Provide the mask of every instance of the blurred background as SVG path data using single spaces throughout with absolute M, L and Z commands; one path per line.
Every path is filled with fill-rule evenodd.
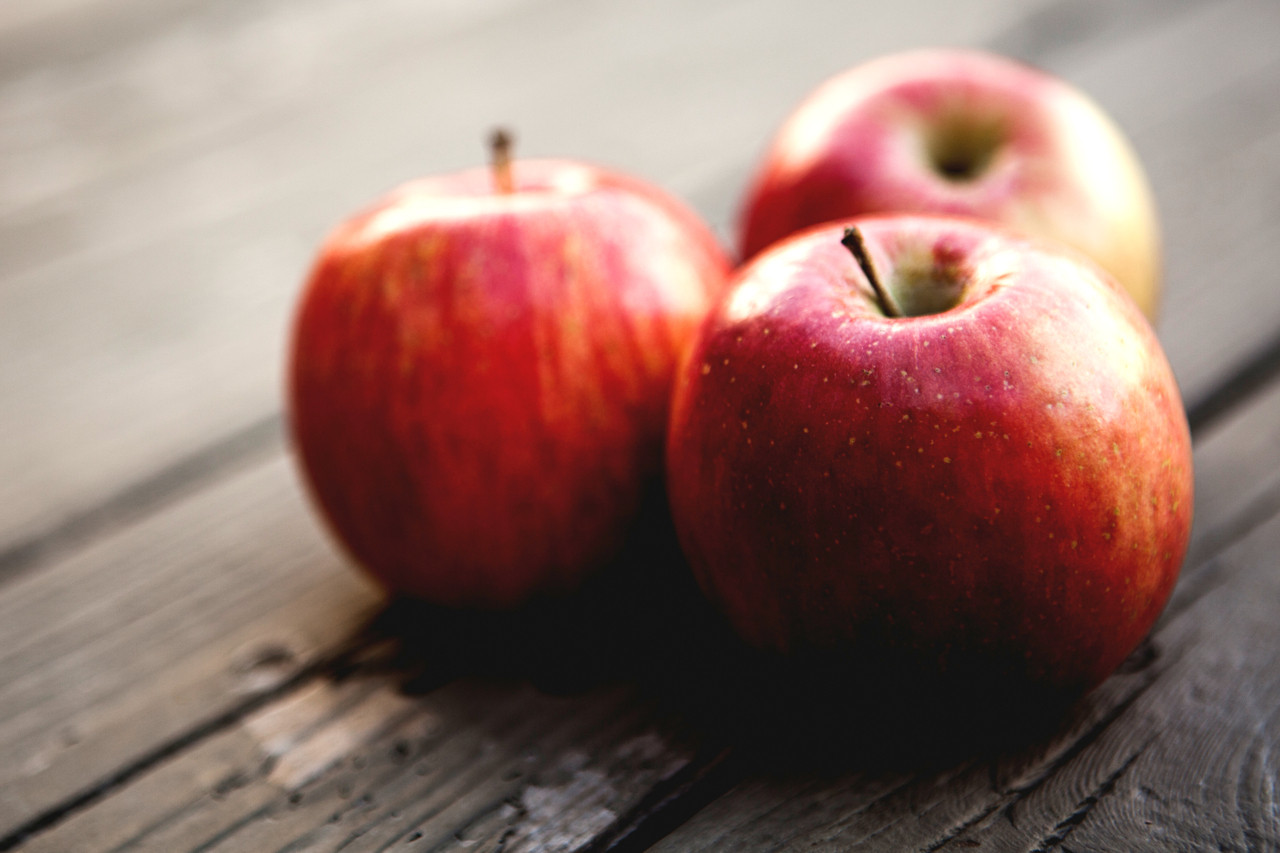
M 480 164 L 487 132 L 499 122 L 516 130 L 518 155 L 584 158 L 635 173 L 685 197 L 728 242 L 738 194 L 771 133 L 802 96 L 828 76 L 872 55 L 928 44 L 978 45 L 1022 58 L 1061 75 L 1095 96 L 1131 136 L 1151 175 L 1165 220 L 1169 269 L 1162 332 L 1187 340 L 1195 323 L 1231 320 L 1242 334 L 1218 337 L 1214 358 L 1186 345 L 1169 353 L 1192 405 L 1209 383 L 1199 364 L 1243 359 L 1262 332 L 1280 326 L 1275 310 L 1250 310 L 1248 286 L 1225 293 L 1183 285 L 1197 275 L 1263 281 L 1280 249 L 1247 237 L 1233 223 L 1266 217 L 1276 200 L 1280 5 L 1270 2 L 1051 0 L 895 0 L 891 3 L 776 0 L 629 0 L 600 4 L 579 0 L 6 0 L 0 10 L 0 548 L 12 563 L 54 528 L 89 524 L 106 498 L 121 506 L 146 502 L 163 477 L 183 481 L 233 459 L 278 448 L 282 356 L 291 306 L 317 243 L 333 224 L 403 180 Z

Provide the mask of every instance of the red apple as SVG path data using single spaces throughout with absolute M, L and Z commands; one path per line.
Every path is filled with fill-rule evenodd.
M 567 590 L 616 552 L 650 480 L 661 475 L 662 444 L 675 365 L 728 272 L 728 260 L 707 228 L 684 206 L 640 180 L 567 161 L 505 161 L 491 171 L 482 169 L 410 183 L 336 229 L 325 242 L 302 294 L 293 333 L 289 396 L 292 432 L 311 491 L 334 531 L 362 567 L 389 589 L 450 606 L 510 607 L 537 593 Z
M 982 675 L 988 685 L 1030 686 L 1052 695 L 1078 695 L 1110 674 L 1150 629 L 1171 592 L 1187 545 L 1192 512 L 1192 465 L 1187 421 L 1171 369 L 1148 323 L 1117 285 L 1081 255 L 976 222 L 942 217 L 897 215 L 855 219 L 844 246 L 845 224 L 823 225 L 778 244 L 742 268 L 702 329 L 677 379 L 668 437 L 668 488 L 678 534 L 700 583 L 746 641 L 765 650 L 890 660 L 927 680 L 948 673 Z
M 974 51 L 934 49 L 876 59 L 835 77 L 816 90 L 784 124 L 756 173 L 741 210 L 741 251 L 748 258 L 778 239 L 805 227 L 844 217 L 886 212 L 932 213 L 980 218 L 1065 243 L 1092 257 L 1125 287 L 1150 320 L 1156 313 L 1161 265 L 1157 218 L 1145 174 L 1123 134 L 1094 102 L 1062 80 L 1005 58 Z

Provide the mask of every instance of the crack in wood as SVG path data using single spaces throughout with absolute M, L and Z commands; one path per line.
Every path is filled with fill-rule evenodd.
M 106 851 L 106 853 L 123 853 L 134 848 L 148 835 L 181 818 L 198 807 L 200 799 L 185 804 L 182 808 L 164 816 L 161 820 L 152 823 L 130 837 Z M 273 758 L 268 758 L 252 773 L 242 775 L 244 787 L 268 776 L 274 762 Z M 216 798 L 218 794 L 216 790 L 211 796 Z M 232 793 L 231 789 L 227 790 L 226 794 Z
M 97 506 L 0 554 L 0 583 L 17 576 L 53 553 L 149 513 L 178 496 L 221 478 L 230 470 L 274 448 L 279 442 L 281 415 L 277 412 L 121 491 Z M 344 669 L 358 649 L 348 646 L 306 667 L 276 687 L 256 695 L 144 754 L 108 777 L 20 825 L 0 839 L 0 853 L 13 848 L 93 804 L 146 771 L 236 723 L 254 711 L 293 692 L 324 672 Z M 650 846 L 746 775 L 743 765 L 728 747 L 699 766 L 692 766 L 655 790 L 584 849 L 593 853 L 626 853 Z M 1280 341 L 1279 337 L 1234 372 L 1221 387 L 1188 412 L 1197 434 L 1252 397 L 1280 372 Z M 1189 573 L 1192 585 L 1165 618 L 1174 617 L 1212 588 L 1217 554 L 1240 534 L 1260 525 L 1280 509 L 1280 485 L 1269 489 L 1209 535 L 1199 570 Z M 1062 765 L 1084 749 L 1153 682 L 1148 679 L 1032 781 L 1012 791 L 1013 798 L 980 812 L 927 849 L 935 851 L 999 809 L 1013 805 L 1053 775 Z
M 505 810 L 509 810 L 511 823 L 522 819 L 528 813 L 518 796 L 507 795 L 494 800 L 477 810 L 468 818 L 456 826 L 451 836 L 443 839 L 426 853 L 442 853 L 452 847 L 465 844 L 468 833 L 488 819 L 496 815 L 502 815 Z M 502 850 L 510 839 L 515 836 L 517 830 L 515 826 L 511 826 L 504 830 L 496 843 L 495 850 Z M 421 838 L 423 833 L 416 830 L 405 837 L 406 843 L 415 835 Z M 392 843 L 399 843 L 401 839 L 394 839 Z M 390 845 L 383 845 L 385 849 Z
M 464 831 L 463 826 L 470 825 L 499 810 L 510 801 L 510 795 L 506 794 L 483 806 L 454 831 L 447 839 L 437 844 L 432 850 L 447 849 L 455 835 Z M 416 813 L 409 821 L 409 826 L 422 826 L 447 808 L 449 803 L 439 803 L 427 810 Z M 450 784 L 446 774 L 439 774 L 433 782 L 418 791 L 418 799 L 427 799 Z M 300 837 L 290 844 L 280 849 L 277 853 L 290 853 L 308 848 L 318 829 Z M 394 846 L 400 845 L 415 835 L 420 839 L 424 834 L 419 830 L 413 830 L 407 833 L 395 836 L 377 848 L 378 853 L 382 853 Z M 334 850 L 339 851 L 349 846 L 366 830 L 362 828 L 351 832 Z M 346 809 L 335 812 L 332 822 L 336 823 L 345 815 Z M 514 832 L 514 828 L 504 832 L 499 847 L 505 844 L 505 840 Z M 473 781 L 471 787 L 462 789 L 464 793 L 473 789 L 479 782 Z M 477 761 L 481 756 L 477 753 L 469 757 Z M 534 741 L 530 738 L 522 743 L 527 746 Z
M 670 777 L 655 784 L 635 806 L 609 826 L 591 842 L 580 849 L 578 853 L 638 853 L 650 847 L 701 808 L 716 799 L 745 777 L 746 771 L 739 752 L 727 746 L 702 750 L 684 767 Z
M 1139 700 L 1158 679 L 1158 673 L 1151 673 L 1135 688 L 1096 722 L 1087 729 L 1085 733 L 1039 774 L 1028 782 L 1010 789 L 1013 798 L 1005 805 L 1011 806 L 1024 799 L 1090 746 L 1122 715 Z
M 519 845 L 530 842 L 528 827 L 520 824 L 537 811 L 536 803 L 531 803 L 529 795 L 534 789 L 555 790 L 560 784 L 572 789 L 574 780 L 584 768 L 575 760 L 566 761 L 563 755 L 558 763 L 539 772 L 546 777 L 538 780 L 538 774 L 523 783 L 517 792 L 507 791 L 475 809 L 464 819 L 455 824 L 453 830 L 432 847 L 431 851 L 442 851 L 470 845 L 464 839 L 470 830 L 482 824 L 489 817 L 501 814 L 504 808 L 509 808 L 511 825 L 505 828 L 497 840 L 497 850 L 502 850 L 513 840 Z M 611 701 L 588 714 L 588 727 L 577 734 L 586 741 L 620 730 L 636 731 L 636 724 L 645 722 L 638 719 L 619 718 L 608 711 L 615 706 Z M 538 744 L 547 741 L 548 731 L 531 729 L 514 745 L 513 754 L 526 754 Z M 414 816 L 408 822 L 409 827 L 421 827 L 443 812 L 451 804 L 443 801 Z M 392 836 L 376 849 L 380 853 L 403 843 L 407 833 L 401 832 Z M 557 716 L 550 728 L 551 732 L 574 728 L 578 723 L 570 718 L 561 718 Z M 469 790 L 480 788 L 485 783 L 481 774 L 471 781 Z M 524 774 L 503 775 L 503 779 L 520 780 Z M 445 784 L 444 775 L 433 788 Z M 557 779 L 561 773 L 568 774 L 568 779 Z M 587 849 L 579 844 L 573 848 L 580 851 Z
M 1154 736 L 1149 738 L 1096 788 L 1078 804 L 1076 809 L 1056 826 L 1030 853 L 1047 853 L 1063 844 L 1073 831 L 1082 824 L 1097 805 L 1114 790 L 1119 780 L 1146 750 L 1154 740 Z
M 39 569 L 53 559 L 106 535 L 226 476 L 278 448 L 281 416 L 275 412 L 172 463 L 0 551 L 0 584 Z M 692 763 L 648 788 L 642 799 L 601 832 L 584 849 L 590 853 L 628 853 L 648 847 L 747 775 L 740 749 L 725 747 L 697 755 Z M 58 802 L 0 839 L 0 850 L 6 850 L 86 809 L 164 763 L 331 672 L 323 661 L 306 665 L 274 685 L 266 683 L 232 707 L 153 746 L 101 781 Z M 1143 2 L 1139 14 L 1118 13 L 1120 26 L 1107 29 L 1115 19 L 1105 17 L 1110 7 L 1098 0 L 1082 5 L 1060 0 L 1005 34 L 1005 44 L 1040 59 L 1079 43 L 1133 29 L 1133 20 L 1169 17 L 1165 9 L 1186 9 L 1190 3 Z M 1280 511 L 1280 484 L 1207 532 L 1202 553 L 1163 620 L 1173 620 L 1235 573 L 1229 562 L 1213 558 L 1230 544 Z M 1064 752 L 1002 790 L 993 783 L 997 801 L 929 850 L 936 850 L 1004 808 L 1010 808 L 1056 777 L 1065 765 L 1092 747 L 1113 722 L 1165 675 L 1168 662 L 1158 661 L 1125 698 L 1069 743 Z M 1279 336 L 1227 372 L 1224 381 L 1192 403 L 1187 411 L 1193 434 L 1199 437 L 1229 414 L 1241 408 L 1280 373 L 1280 340 Z M 1059 847 L 1114 790 L 1150 740 L 1099 785 L 1041 840 L 1039 851 Z M 216 790 L 232 791 L 245 780 L 233 773 L 222 780 Z M 509 830 L 498 840 L 497 849 L 505 849 L 515 830 Z M 259 771 L 271 773 L 269 759 Z M 422 836 L 416 831 L 405 840 L 414 841 Z
M 1140 684 L 1084 731 L 1081 736 L 1029 780 L 1005 790 L 1001 799 L 967 819 L 925 849 L 926 853 L 934 853 L 959 838 L 998 811 L 1007 811 L 1025 799 L 1099 739 L 1103 733 L 1157 681 L 1157 673 L 1150 673 Z M 1139 753 L 1149 745 L 1149 740 L 1139 749 Z
M 1159 666 L 1144 669 L 1146 676 L 1141 684 L 1094 725 L 1071 748 L 1028 783 L 1012 789 L 1016 795 L 997 807 L 1007 810 L 1026 798 L 1093 743 L 1131 706 L 1159 681 L 1162 672 L 1170 667 L 1177 660 L 1157 657 Z M 1112 793 L 1120 777 L 1156 739 L 1152 734 L 1115 772 L 1110 775 L 1042 840 L 1032 853 L 1045 853 L 1061 845 L 1099 803 Z M 1200 569 L 1191 575 L 1193 587 L 1179 586 L 1183 593 L 1174 607 L 1172 602 L 1157 630 L 1190 609 L 1196 602 L 1227 582 L 1232 573 L 1225 570 L 1227 564 L 1218 553 L 1206 559 Z M 993 812 L 993 808 L 970 820 L 929 849 L 934 850 L 956 839 Z M 1266 519 L 1261 519 L 1247 528 L 1253 530 Z M 1252 515 L 1250 508 L 1246 507 L 1240 515 Z M 1267 518 L 1274 518 L 1279 507 L 1275 507 Z M 1231 544 L 1224 539 L 1221 550 Z
M 304 666 L 286 680 L 273 687 L 237 703 L 184 733 L 159 744 L 121 767 L 113 773 L 17 826 L 0 838 L 0 853 L 12 850 L 98 802 L 143 774 L 189 750 L 203 741 L 234 726 L 250 714 L 298 690 L 314 679 L 341 667 L 343 662 L 357 651 L 364 638 L 356 637 L 333 653 Z
M 1280 708 L 1265 714 L 1256 726 L 1253 737 L 1248 745 L 1241 747 L 1246 757 L 1239 768 L 1235 784 L 1234 809 L 1248 849 L 1253 850 L 1265 849 L 1268 843 L 1274 844 L 1280 813 L 1275 790 L 1276 780 L 1268 771 L 1271 764 L 1272 734 L 1276 729 L 1276 721 L 1280 716 Z M 1243 791 L 1252 791 L 1261 807 L 1252 807 L 1240 798 Z M 1263 825 L 1264 815 L 1271 816 L 1270 825 Z
M 215 849 L 240 831 L 269 815 L 281 807 L 280 801 L 270 801 L 245 814 L 225 827 L 193 849 L 188 853 L 201 853 Z M 350 810 L 368 806 L 370 796 L 366 793 L 349 804 L 336 809 L 329 819 L 330 823 L 337 822 Z M 401 738 L 396 738 L 391 752 L 400 759 L 393 762 L 397 773 L 402 771 L 410 751 L 399 749 L 406 742 Z M 336 662 L 330 667 L 322 668 L 315 673 L 314 678 L 331 677 L 347 666 L 346 662 Z M 303 799 L 303 791 L 308 783 L 303 783 L 300 787 L 291 791 L 285 801 L 288 807 L 297 806 Z M 285 846 L 277 853 L 281 853 L 304 848 L 309 842 L 309 836 L 304 836 Z M 393 719 L 384 728 L 392 732 L 411 715 L 406 712 Z M 337 708 L 327 719 L 331 721 L 341 718 L 343 710 Z M 135 842 L 145 836 L 145 832 L 120 847 L 125 850 Z M 344 800 L 350 799 L 352 791 L 339 795 Z M 315 728 L 322 729 L 325 723 L 323 719 L 317 722 Z M 428 738 L 428 743 L 438 742 L 439 737 Z M 352 653 L 359 653 L 359 648 Z M 359 705 L 359 699 L 354 704 Z
M 972 816 L 957 827 L 924 849 L 924 853 L 934 853 L 989 817 L 1006 804 L 998 802 Z
M 218 479 L 227 469 L 270 450 L 278 440 L 281 416 L 275 414 L 123 491 L 94 510 L 75 517 L 54 530 L 0 554 L 0 583 L 24 570 L 50 552 L 88 538 L 127 520 L 146 514 L 181 493 Z M 350 645 L 300 670 L 284 682 L 237 705 L 142 755 L 109 777 L 21 824 L 0 840 L 0 853 L 11 849 L 90 806 L 143 773 L 243 719 L 248 714 L 295 691 L 324 672 L 348 670 L 360 647 Z M 728 747 L 701 766 L 691 767 L 651 793 L 584 849 L 593 853 L 627 853 L 650 846 L 746 775 L 743 765 Z M 1167 616 L 1176 616 L 1213 587 L 1217 552 L 1234 540 L 1234 535 L 1258 526 L 1280 509 L 1279 485 L 1263 493 L 1221 528 L 1229 532 L 1210 536 L 1211 545 L 1198 570 L 1188 573 L 1194 584 Z M 1280 339 L 1235 373 L 1227 384 L 1236 390 L 1203 403 L 1195 420 L 1198 432 L 1244 402 L 1280 370 Z M 1063 764 L 1089 746 L 1106 727 L 1147 689 L 1154 679 L 1148 679 L 1032 781 L 1011 791 L 1015 796 L 983 811 L 941 838 L 930 850 L 938 849 L 1002 807 L 1010 807 L 1051 777 Z

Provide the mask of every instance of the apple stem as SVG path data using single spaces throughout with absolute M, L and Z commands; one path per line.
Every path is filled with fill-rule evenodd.
M 504 128 L 498 128 L 493 131 L 490 137 L 491 163 L 495 186 L 498 192 L 502 194 L 509 194 L 514 192 L 514 185 L 511 162 L 511 150 L 513 142 L 513 136 Z
M 875 293 L 877 301 L 883 313 L 888 317 L 902 317 L 902 313 L 898 308 L 883 285 L 871 259 L 862 234 L 856 226 L 846 228 L 841 242 L 854 256 L 859 266 L 871 285 Z

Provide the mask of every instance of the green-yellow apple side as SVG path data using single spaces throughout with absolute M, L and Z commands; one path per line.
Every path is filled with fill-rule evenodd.
M 782 126 L 756 171 L 740 211 L 740 249 L 747 258 L 786 235 L 821 222 L 869 213 L 912 212 L 976 217 L 1064 243 L 1090 256 L 1124 286 L 1150 321 L 1156 317 L 1162 265 L 1157 214 L 1147 179 L 1133 149 L 1113 122 L 1091 99 L 1059 78 L 1000 56 L 972 50 L 932 49 L 897 54 L 869 61 L 828 80 L 809 96 Z
M 765 650 L 831 655 L 853 663 L 895 662 L 877 670 L 900 686 L 962 681 L 1057 697 L 1077 697 L 1110 674 L 1150 629 L 1173 588 L 1188 540 L 1193 500 L 1191 444 L 1182 402 L 1168 363 L 1147 321 L 1113 281 L 1080 255 L 971 220 L 893 214 L 816 227 L 773 246 L 742 268 L 704 325 L 677 379 L 668 438 L 668 486 L 677 531 L 700 583 L 746 641 Z
M 640 180 L 569 161 L 509 161 L 501 144 L 494 167 L 412 182 L 338 227 L 325 242 L 301 296 L 293 332 L 288 395 L 291 427 L 306 482 L 330 526 L 360 565 L 388 589 L 449 606 L 512 608 L 535 595 L 571 589 L 618 550 L 649 482 L 659 477 L 671 384 L 677 361 L 728 273 L 729 262 L 709 230 L 683 205 Z

